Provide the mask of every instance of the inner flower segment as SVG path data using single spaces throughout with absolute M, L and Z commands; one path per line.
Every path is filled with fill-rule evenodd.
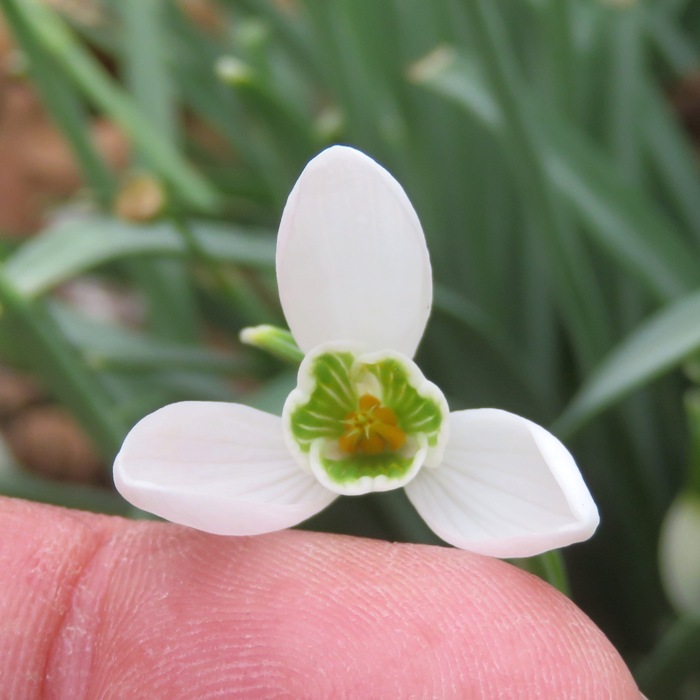
M 397 451 L 406 443 L 406 434 L 399 428 L 395 413 L 389 408 L 382 406 L 380 400 L 370 394 L 365 394 L 360 397 L 358 410 L 347 414 L 343 422 L 346 427 L 344 433 L 339 440 L 340 447 L 343 452 L 351 454 L 359 452 L 366 454 L 377 454 L 387 451 Z
M 323 485 L 339 494 L 352 495 L 397 488 L 409 482 L 424 465 L 436 466 L 441 460 L 449 428 L 447 403 L 438 388 L 426 379 L 410 359 L 393 351 L 358 354 L 341 343 L 330 346 L 323 346 L 306 356 L 300 368 L 297 388 L 288 396 L 283 413 L 283 422 L 287 444 L 300 466 L 314 475 Z

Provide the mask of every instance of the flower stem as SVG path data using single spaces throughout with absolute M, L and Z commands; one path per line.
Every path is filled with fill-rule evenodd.
M 690 455 L 688 472 L 686 478 L 686 489 L 695 494 L 700 495 L 700 391 L 696 389 L 687 392 L 684 402 L 688 421 L 688 426 L 690 438 Z
M 564 560 L 559 550 L 554 550 L 535 556 L 524 559 L 512 561 L 512 563 L 521 568 L 543 579 L 566 596 L 570 596 L 570 588 Z

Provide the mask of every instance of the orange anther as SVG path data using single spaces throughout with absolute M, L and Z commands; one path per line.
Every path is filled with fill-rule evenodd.
M 346 427 L 345 433 L 339 438 L 339 446 L 342 451 L 353 454 L 359 451 L 366 454 L 378 454 L 385 451 L 394 451 L 399 449 L 405 444 L 406 435 L 398 426 L 398 421 L 394 412 L 390 408 L 383 406 L 378 398 L 370 394 L 363 394 L 358 401 L 358 410 L 348 414 L 343 421 Z

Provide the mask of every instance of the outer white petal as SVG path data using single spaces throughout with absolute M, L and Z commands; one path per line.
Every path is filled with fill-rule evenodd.
M 280 418 L 245 406 L 211 402 L 183 402 L 167 406 L 145 417 L 128 434 L 114 465 L 114 480 L 119 492 L 134 505 L 174 522 L 220 535 L 254 535 L 290 527 L 308 518 L 326 507 L 336 497 L 298 467 L 285 445 Z
M 527 419 L 495 408 L 452 412 L 450 436 L 442 465 L 434 469 L 424 469 L 406 488 L 408 496 L 425 521 L 441 538 L 457 547 L 492 556 L 513 558 L 529 556 L 590 538 L 599 522 L 597 509 L 570 453 L 553 435 Z
M 324 342 L 341 340 L 364 342 L 367 351 L 395 349 L 410 357 L 414 355 L 428 319 L 432 298 L 431 268 L 425 240 L 419 220 L 403 189 L 389 173 L 369 157 L 349 147 L 335 146 L 322 152 L 306 166 L 289 196 L 280 225 L 277 248 L 277 273 L 280 296 L 287 322 L 299 346 L 306 352 Z

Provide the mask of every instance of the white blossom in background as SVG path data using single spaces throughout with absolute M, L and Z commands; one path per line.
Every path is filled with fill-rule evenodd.
M 164 407 L 140 421 L 128 435 L 113 467 L 116 487 L 134 505 L 172 521 L 219 535 L 254 535 L 293 526 L 327 507 L 338 495 L 354 495 L 403 487 L 415 508 L 439 537 L 458 547 L 498 557 L 526 557 L 589 538 L 599 523 L 596 507 L 570 453 L 552 434 L 526 419 L 498 409 L 479 409 L 450 412 L 441 390 L 425 378 L 412 359 L 425 328 L 431 308 L 432 284 L 429 256 L 419 220 L 404 191 L 388 172 L 358 150 L 334 145 L 309 162 L 289 196 L 280 224 L 276 264 L 281 302 L 291 332 L 305 356 L 299 370 L 297 387 L 288 397 L 281 418 L 243 405 L 211 402 L 184 402 Z
M 661 531 L 660 542 L 660 573 L 667 596 L 675 609 L 682 614 L 700 614 L 700 548 L 697 544 L 700 540 L 700 496 L 692 491 L 677 497 L 667 512 Z

